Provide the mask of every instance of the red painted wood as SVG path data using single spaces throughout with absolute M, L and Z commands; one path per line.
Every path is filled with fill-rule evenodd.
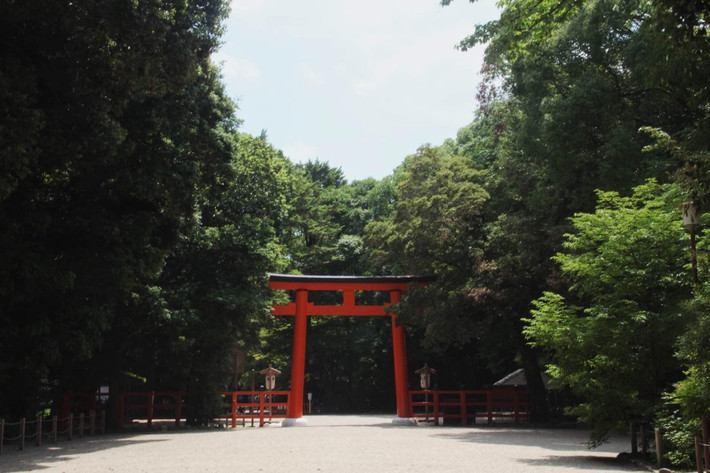
M 394 370 L 397 406 L 397 416 L 405 418 L 411 417 L 412 412 L 408 384 L 407 357 L 404 327 L 396 325 L 396 315 L 392 315 L 391 320 L 393 345 Z M 402 294 L 398 291 L 392 291 L 390 294 L 390 300 L 392 304 L 399 303 Z
M 152 425 L 153 417 L 154 402 L 155 398 L 155 393 L 152 393 L 148 395 L 148 402 L 146 407 L 147 411 L 147 425 L 150 426 Z
M 177 393 L 176 397 L 175 414 L 175 425 L 179 427 L 182 416 L 182 397 L 183 397 L 182 393 Z
M 125 396 L 121 394 L 119 394 L 119 403 L 118 401 L 119 408 L 118 406 L 119 412 L 118 417 L 119 427 L 123 428 L 125 425 Z
M 354 290 L 344 290 L 343 293 L 343 306 L 355 306 L 356 304 L 355 299 L 355 295 L 356 291 Z
M 448 418 L 459 419 L 462 425 L 466 425 L 469 418 L 485 418 L 490 423 L 495 419 L 529 417 L 529 391 L 507 390 L 448 391 L 419 391 L 410 391 L 411 406 L 416 409 L 411 416 L 417 418 L 430 418 L 429 407 L 433 408 L 434 425 L 439 425 L 439 420 Z M 433 401 L 428 400 L 433 393 Z
M 299 290 L 296 294 L 296 309 L 294 323 L 294 337 L 292 361 L 291 392 L 288 405 L 287 414 L 287 418 L 301 418 L 303 409 L 303 401 L 305 366 L 306 338 L 308 295 L 307 290 Z
M 265 422 L 264 418 L 265 408 L 265 397 L 263 394 L 259 394 L 259 427 L 263 427 Z
M 301 276 L 272 274 L 270 278 L 270 289 L 296 291 L 296 302 L 273 306 L 272 314 L 278 316 L 294 316 L 294 341 L 292 362 L 291 393 L 289 400 L 287 418 L 302 418 L 305 366 L 306 321 L 307 316 L 387 316 L 386 307 L 392 303 L 399 303 L 402 292 L 407 290 L 413 285 L 426 284 L 434 279 L 430 277 L 359 277 L 337 276 Z M 397 417 L 411 417 L 412 409 L 408 386 L 407 357 L 404 327 L 396 325 L 395 315 L 391 315 L 397 408 Z M 308 291 L 335 291 L 343 293 L 343 304 L 335 306 L 331 305 L 317 305 L 307 302 Z M 390 293 L 390 302 L 380 305 L 356 305 L 356 291 L 377 291 Z
M 434 394 L 433 408 L 434 410 L 434 425 L 438 426 L 439 424 L 439 393 L 435 391 Z
M 487 421 L 489 425 L 492 423 L 493 415 L 493 394 L 490 390 L 487 394 L 487 410 L 488 414 Z
M 388 315 L 385 310 L 385 306 L 345 304 L 337 306 L 325 305 L 316 305 L 308 302 L 306 311 L 308 316 L 384 316 Z M 296 303 L 290 303 L 286 305 L 274 305 L 271 313 L 276 316 L 294 316 L 296 312 Z
M 231 415 L 232 417 L 231 422 L 231 426 L 232 428 L 236 428 L 237 422 L 237 392 L 232 392 L 231 395 Z
M 466 394 L 464 391 L 460 391 L 460 406 L 461 422 L 463 426 L 466 426 L 468 422 L 466 399 Z

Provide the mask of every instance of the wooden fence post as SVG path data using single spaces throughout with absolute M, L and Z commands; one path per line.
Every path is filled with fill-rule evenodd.
M 259 413 L 260 411 L 259 418 L 259 427 L 263 427 L 264 425 L 264 393 L 260 391 L 259 396 Z
M 251 427 L 255 426 L 254 425 L 254 419 L 253 412 L 254 408 L 253 405 L 249 407 L 249 409 L 251 417 Z M 254 403 L 255 399 L 254 398 L 255 395 L 251 394 L 253 395 L 250 395 L 252 402 L 252 404 Z
M 181 418 L 182 416 L 182 392 L 178 392 L 176 398 L 176 409 L 175 407 L 176 418 L 175 423 L 176 427 L 179 427 Z
M 152 425 L 153 418 L 154 402 L 155 398 L 154 393 L 155 392 L 151 392 L 148 396 L 148 402 L 146 407 L 147 409 L 147 424 L 150 428 Z
M 62 398 L 60 405 L 59 412 L 58 414 L 61 419 L 68 417 L 70 411 L 69 410 L 69 395 L 65 394 Z M 63 420 L 62 423 L 64 422 Z
M 118 393 L 118 408 L 119 410 L 118 415 L 118 419 L 119 427 L 123 429 L 125 422 L 125 393 Z
M 20 419 L 19 428 L 19 450 L 24 450 L 25 442 L 25 419 L 24 417 Z
M 429 408 L 428 410 L 429 404 L 429 391 L 425 391 L 424 395 L 425 411 L 425 422 L 428 422 L 429 412 Z M 414 401 L 412 398 L 411 402 L 413 403 Z M 432 401 L 433 403 L 433 398 Z
M 493 411 L 493 391 L 488 389 L 487 394 L 487 422 L 489 425 L 492 423 Z
M 662 439 L 661 432 L 660 428 L 654 428 L 655 440 L 656 455 L 657 463 L 657 467 L 660 469 L 662 465 Z
M 232 391 L 232 427 L 234 430 L 237 426 L 237 393 L 236 391 Z
M 433 412 L 434 418 L 434 425 L 437 426 L 439 425 L 439 395 L 438 391 L 434 391 L 433 393 L 434 399 L 433 401 L 434 405 L 433 407 L 434 413 Z
M 702 454 L 701 446 L 701 442 L 697 436 L 694 437 L 695 443 L 695 449 L 696 461 L 697 473 L 704 473 L 703 470 L 704 470 Z
M 42 426 L 43 420 L 42 415 L 41 413 L 37 415 L 37 427 L 36 431 L 37 439 L 36 444 L 39 448 L 42 444 Z
M 460 401 L 460 409 L 461 421 L 463 426 L 466 426 L 468 422 L 467 417 L 466 394 L 462 389 L 459 393 Z

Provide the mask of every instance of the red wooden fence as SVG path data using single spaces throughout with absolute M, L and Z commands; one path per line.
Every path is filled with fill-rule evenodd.
M 231 408 L 224 417 L 226 423 L 231 421 L 231 427 L 235 428 L 240 420 L 245 427 L 247 420 L 250 420 L 253 427 L 254 420 L 258 419 L 260 427 L 275 418 L 285 418 L 287 410 L 289 391 L 256 391 L 246 392 L 241 391 L 237 392 L 225 392 L 221 394 L 230 400 L 226 404 Z
M 154 420 L 173 420 L 177 426 L 185 420 L 186 411 L 189 407 L 187 400 L 187 394 L 183 392 L 128 392 L 118 394 L 119 425 L 123 426 L 136 420 L 145 421 L 150 427 Z M 245 426 L 249 419 L 252 425 L 258 419 L 260 427 L 275 418 L 285 418 L 289 391 L 232 391 L 221 393 L 224 403 L 224 409 L 222 414 L 215 419 L 222 420 L 233 428 L 239 423 Z
M 496 420 L 511 418 L 516 422 L 529 417 L 529 392 L 525 390 L 483 390 L 471 391 L 460 390 L 456 391 L 410 391 L 413 418 L 432 420 L 436 426 L 444 419 L 451 418 L 458 419 L 463 426 L 483 418 L 489 424 Z M 137 421 L 145 421 L 150 427 L 154 420 L 173 420 L 177 426 L 186 419 L 186 411 L 189 407 L 186 392 L 127 392 L 118 394 L 118 421 L 121 426 Z M 221 393 L 224 403 L 223 412 L 216 419 L 234 428 L 239 424 L 245 425 L 250 421 L 253 426 L 256 420 L 262 426 L 275 418 L 285 418 L 289 395 L 289 391 L 231 391 Z M 87 393 L 71 393 L 64 397 L 63 409 L 67 413 L 73 413 L 106 409 L 100 394 Z
M 59 418 L 65 418 L 70 414 L 78 415 L 81 413 L 88 415 L 92 412 L 100 412 L 105 411 L 108 395 L 92 392 L 74 392 L 65 394 L 60 405 Z
M 513 418 L 516 423 L 522 418 L 528 419 L 529 415 L 529 392 L 525 390 L 488 390 L 468 391 L 460 390 L 458 391 L 411 391 L 412 416 L 416 418 L 432 419 L 435 425 L 439 425 L 440 419 L 453 418 L 460 420 L 461 425 L 467 425 L 471 419 L 474 423 L 480 418 L 486 419 L 488 425 L 497 419 Z
M 186 405 L 185 401 L 186 395 L 182 392 L 159 392 L 126 392 L 118 394 L 118 422 L 120 427 L 135 420 L 144 420 L 150 426 L 154 420 L 174 420 L 177 426 L 182 421 Z

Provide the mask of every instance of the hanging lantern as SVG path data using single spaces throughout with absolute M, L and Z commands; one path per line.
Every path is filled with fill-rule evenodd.
M 420 385 L 423 390 L 429 390 L 431 385 L 431 375 L 436 373 L 436 369 L 430 368 L 425 362 L 425 366 L 415 371 L 415 374 L 420 374 Z
M 269 363 L 269 367 L 259 372 L 265 376 L 265 382 L 264 387 L 265 385 L 266 390 L 270 391 L 274 389 L 275 385 L 276 376 L 282 373 L 278 370 L 274 368 Z
M 693 201 L 689 201 L 682 204 L 683 206 L 683 225 L 688 231 L 693 232 L 697 227 L 699 223 L 699 214 L 698 207 Z

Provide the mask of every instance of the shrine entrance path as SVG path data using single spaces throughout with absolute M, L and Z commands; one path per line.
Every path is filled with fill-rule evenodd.
M 30 446 L 22 453 L 6 448 L 0 458 L 0 471 L 83 472 L 290 472 L 386 472 L 418 473 L 474 471 L 478 473 L 533 472 L 613 472 L 646 471 L 616 460 L 617 453 L 628 450 L 628 439 L 617 437 L 597 450 L 588 450 L 585 444 L 589 432 L 572 429 L 540 429 L 510 426 L 437 426 L 401 427 L 391 425 L 392 416 L 306 416 L 309 426 L 282 428 L 277 424 L 260 428 L 217 429 L 208 431 L 189 431 L 111 434 L 59 442 L 55 445 L 36 447 Z

